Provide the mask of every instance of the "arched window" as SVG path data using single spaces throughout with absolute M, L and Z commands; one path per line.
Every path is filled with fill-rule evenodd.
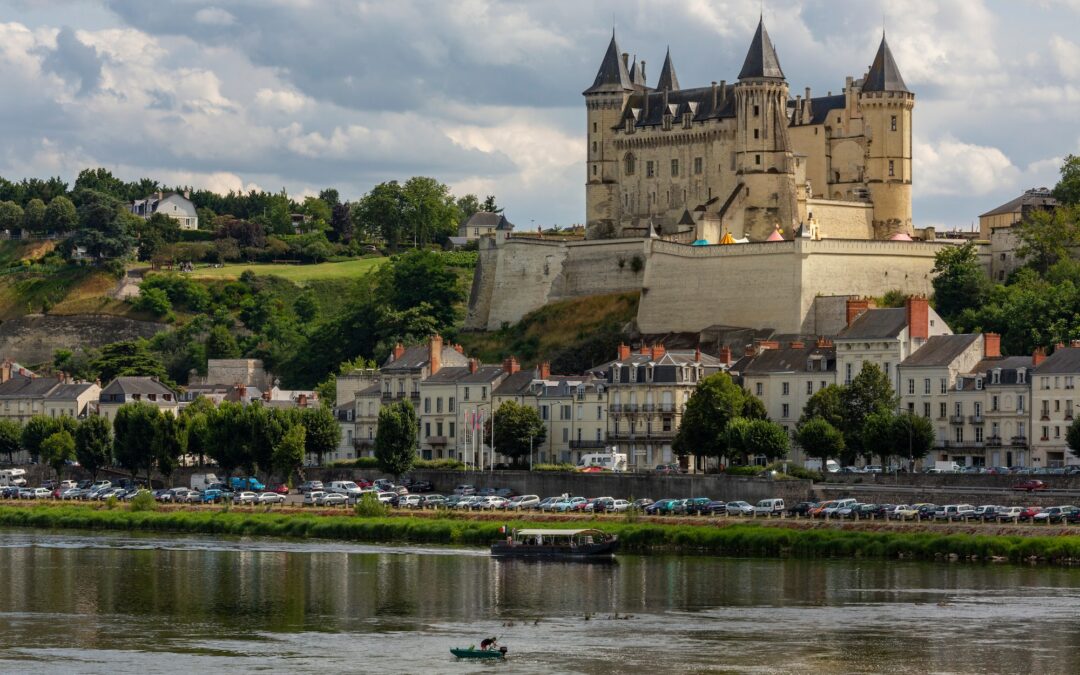
M 625 175 L 634 175 L 636 167 L 636 160 L 635 156 L 631 153 L 627 153 L 624 159 Z

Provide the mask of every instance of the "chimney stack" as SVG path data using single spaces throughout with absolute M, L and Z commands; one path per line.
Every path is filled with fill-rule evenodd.
M 832 340 L 822 336 L 817 337 L 816 348 L 829 348 L 833 346 Z
M 805 343 L 801 340 L 792 340 L 790 344 L 790 349 L 805 349 Z
M 719 358 L 722 363 L 730 366 L 733 361 L 731 348 L 729 346 L 725 346 L 720 349 Z M 701 352 L 699 347 L 696 352 L 696 360 L 700 361 Z
M 435 375 L 441 368 L 441 357 L 443 346 L 443 340 L 440 335 L 436 334 L 429 339 L 429 349 L 428 358 L 430 371 L 430 375 Z
M 756 352 L 754 344 L 750 343 L 745 345 L 744 352 L 744 356 L 751 357 L 755 356 Z
M 297 398 L 297 403 L 298 407 L 302 408 L 306 408 L 308 404 L 308 398 L 306 394 L 300 393 Z
M 395 345 L 393 349 L 392 356 L 393 356 L 392 361 L 396 362 L 404 355 L 405 349 L 402 343 L 398 341 Z
M 460 354 L 464 355 L 464 347 L 460 344 L 455 344 L 453 347 L 456 352 Z
M 625 361 L 629 359 L 631 350 L 629 345 L 624 344 L 620 342 L 618 349 L 618 361 Z
M 478 362 L 476 358 L 470 358 L 468 363 L 469 371 L 472 374 L 476 373 L 478 369 Z
M 13 364 L 11 360 L 6 358 L 0 367 L 0 383 L 6 382 L 10 380 L 12 376 L 12 366 Z
M 651 349 L 646 343 L 642 342 L 642 344 L 639 350 L 639 355 L 647 355 L 651 354 Z
M 1032 363 L 1033 367 L 1037 367 L 1045 361 L 1046 355 L 1045 348 L 1039 347 L 1034 350 L 1032 357 Z
M 849 297 L 846 302 L 846 324 L 849 328 L 857 318 L 869 309 L 871 304 L 869 299 Z
M 544 361 L 539 364 L 540 379 L 545 380 L 550 379 L 550 362 Z
M 666 354 L 666 348 L 661 344 L 653 344 L 651 351 L 651 361 L 657 361 Z
M 66 376 L 64 372 L 62 371 L 57 371 L 57 374 L 56 372 L 58 383 L 63 384 L 66 382 Z
M 909 336 L 912 340 L 920 338 L 924 340 L 929 339 L 929 306 L 927 298 L 920 296 L 909 296 L 906 300 L 905 305 L 906 305 Z
M 190 200 L 190 197 L 191 193 L 190 189 L 185 189 L 183 193 L 184 198 Z
M 994 333 L 986 333 L 984 336 L 984 358 L 1001 358 L 1000 343 L 1001 335 Z
M 520 371 L 520 365 L 518 361 L 513 355 L 503 361 L 503 369 L 509 376 Z

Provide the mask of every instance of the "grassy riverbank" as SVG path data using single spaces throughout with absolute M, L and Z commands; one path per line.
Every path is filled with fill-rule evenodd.
M 659 552 L 759 557 L 990 560 L 1020 562 L 1035 560 L 1051 564 L 1080 563 L 1080 535 L 1032 536 L 906 531 L 869 531 L 842 527 L 809 529 L 727 521 L 713 525 L 686 525 L 583 520 L 581 527 L 596 527 L 619 535 L 624 551 L 640 553 Z M 501 537 L 499 528 L 503 521 L 403 516 L 364 518 L 356 516 L 229 510 L 132 512 L 127 507 L 65 506 L 0 506 L 0 525 L 42 529 L 74 529 L 312 538 L 369 542 L 404 542 L 467 545 L 485 545 Z M 522 521 L 507 521 L 513 527 L 549 527 L 553 524 Z

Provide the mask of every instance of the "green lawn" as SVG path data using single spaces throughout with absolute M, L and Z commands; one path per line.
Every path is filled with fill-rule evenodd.
M 336 262 L 330 262 L 318 264 L 274 264 L 266 263 L 244 264 L 229 264 L 219 268 L 207 267 L 197 267 L 192 276 L 207 278 L 237 278 L 244 272 L 249 270 L 260 275 L 274 275 L 298 283 L 315 280 L 358 277 L 380 266 L 389 259 L 384 257 L 375 257 Z

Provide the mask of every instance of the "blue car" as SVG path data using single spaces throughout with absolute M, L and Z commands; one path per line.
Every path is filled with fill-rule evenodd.
M 199 498 L 200 502 L 205 503 L 216 503 L 225 499 L 225 493 L 220 490 L 214 489 L 207 489 L 206 491 L 202 492 Z
M 261 483 L 257 478 L 252 476 L 247 478 L 233 477 L 230 480 L 230 485 L 234 490 L 241 491 L 253 491 L 260 492 L 265 490 L 266 488 L 265 484 Z

